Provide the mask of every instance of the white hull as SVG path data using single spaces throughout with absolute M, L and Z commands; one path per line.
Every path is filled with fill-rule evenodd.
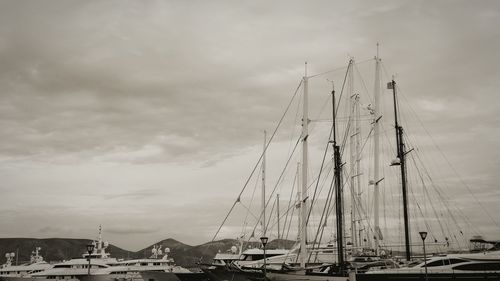
M 297 272 L 283 273 L 276 273 L 268 272 L 266 275 L 267 279 L 274 281 L 347 281 L 351 280 L 347 277 L 338 276 L 318 275 L 306 275 L 304 271 L 295 271 Z

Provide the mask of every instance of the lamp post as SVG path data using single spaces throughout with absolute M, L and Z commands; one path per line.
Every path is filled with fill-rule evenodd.
M 423 242 L 424 259 L 425 275 L 425 280 L 428 281 L 427 263 L 426 262 L 426 255 L 425 240 L 427 236 L 427 232 L 422 231 L 420 232 L 419 233 L 421 238 Z
M 263 246 L 263 250 L 264 254 L 263 253 L 264 261 L 263 269 L 264 275 L 264 280 L 268 279 L 267 278 L 266 263 L 266 245 L 268 242 L 268 237 L 262 236 L 264 237 L 260 237 L 261 242 Z
M 94 250 L 94 246 L 95 247 L 93 243 L 91 243 L 87 245 L 86 246 L 88 254 L 87 259 L 88 257 L 88 275 L 90 276 L 91 260 L 91 254 L 92 254 Z

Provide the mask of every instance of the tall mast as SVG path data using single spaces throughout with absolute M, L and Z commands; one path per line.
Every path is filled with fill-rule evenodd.
M 300 265 L 304 268 L 306 263 L 307 255 L 306 243 L 307 237 L 306 220 L 307 222 L 307 194 L 308 172 L 308 125 L 309 121 L 308 116 L 308 88 L 307 65 L 307 61 L 305 64 L 305 74 L 303 78 L 303 107 L 302 130 L 302 174 L 301 201 L 300 208 L 302 225 L 301 223 L 300 256 Z
M 353 245 L 355 248 L 359 246 L 357 239 L 357 227 L 356 200 L 357 192 L 355 186 L 356 179 L 358 172 L 356 169 L 357 167 L 356 163 L 357 153 L 356 148 L 356 143 L 357 127 L 355 126 L 350 129 L 350 182 L 351 204 L 351 238 Z M 349 63 L 348 76 L 348 86 L 350 99 L 350 116 L 355 124 L 356 120 L 356 117 L 353 117 L 355 113 L 355 98 L 353 80 L 353 72 L 352 68 L 354 61 L 352 58 Z
M 261 201 L 262 207 L 262 221 L 261 219 L 262 227 L 262 232 L 263 230 L 262 236 L 266 236 L 266 194 L 265 183 L 266 165 L 265 167 L 266 161 L 266 157 L 265 159 L 266 153 L 266 146 L 267 138 L 266 131 L 264 131 L 264 143 L 263 148 L 262 169 L 262 199 L 262 203 Z
M 405 238 L 406 259 L 410 262 L 411 256 L 410 244 L 409 225 L 408 205 L 407 194 L 407 187 L 406 164 L 406 154 L 404 141 L 403 136 L 403 127 L 398 124 L 397 98 L 396 97 L 396 83 L 394 79 L 388 83 L 388 88 L 393 90 L 395 121 L 396 140 L 397 148 L 397 159 L 390 165 L 399 165 L 401 170 L 401 178 L 402 190 L 404 218 Z
M 361 157 L 361 141 L 360 118 L 360 111 L 359 96 L 357 93 L 355 96 L 355 111 L 356 121 L 355 119 L 356 134 L 355 138 L 356 146 L 356 197 L 358 205 L 356 209 L 357 211 L 357 233 L 356 233 L 358 241 L 358 246 L 361 246 L 362 240 L 359 234 L 360 232 L 359 227 L 360 229 L 360 222 L 362 218 L 361 208 L 362 210 L 361 201 L 361 174 L 362 174 L 360 165 Z
M 343 239 L 343 220 L 342 189 L 342 177 L 341 179 L 342 171 L 342 167 L 340 152 L 340 148 L 337 144 L 336 139 L 336 126 L 335 95 L 335 91 L 336 90 L 332 89 L 332 103 L 333 111 L 332 109 L 333 125 L 333 137 L 334 159 L 334 166 L 335 188 L 336 218 L 337 244 L 337 249 L 338 257 L 337 257 L 339 268 L 339 273 L 344 273 L 344 262 Z
M 377 44 L 377 55 L 375 58 L 375 68 L 374 103 L 373 112 L 374 121 L 373 119 L 374 133 L 373 139 L 374 145 L 374 177 L 373 181 L 374 189 L 374 230 L 375 250 L 378 255 L 379 251 L 380 238 L 379 214 L 379 183 L 381 182 L 379 172 L 379 168 L 380 164 L 379 155 L 380 143 L 379 145 L 380 131 L 380 126 L 379 122 L 381 117 L 380 112 L 380 59 L 378 55 L 378 42 Z

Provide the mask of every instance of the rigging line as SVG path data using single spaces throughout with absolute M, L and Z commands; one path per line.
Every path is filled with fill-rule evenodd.
M 254 219 L 258 219 L 258 217 L 251 211 L 250 207 L 248 207 L 240 201 L 241 206 L 246 210 L 247 210 L 247 214 L 251 215 Z
M 421 120 L 415 112 L 410 103 L 408 102 L 408 106 L 410 109 L 414 114 L 427 135 L 428 135 L 434 145 L 440 153 L 447 163 L 452 170 L 455 175 L 458 179 L 471 195 L 476 202 L 480 206 L 483 211 L 494 224 L 500 229 L 500 225 L 494 220 L 490 214 L 477 198 L 472 191 L 469 186 L 462 178 L 451 163 L 439 146 L 437 144 L 434 139 L 429 133 L 423 124 L 422 120 Z M 387 71 L 384 64 L 382 64 L 384 71 L 387 76 Z M 406 99 L 405 95 L 403 93 L 403 97 Z M 401 91 L 399 88 L 399 92 L 402 92 Z M 401 88 L 398 85 L 397 87 Z
M 286 234 L 285 239 L 288 239 L 289 234 L 291 225 L 292 224 L 291 220 L 292 222 L 294 212 L 295 210 L 295 208 L 292 208 L 292 211 L 290 217 L 290 221 L 288 225 L 287 233 Z
M 289 202 L 288 203 L 287 208 L 290 208 L 292 200 L 292 198 L 294 193 L 295 187 L 297 180 L 297 176 L 296 174 L 292 183 L 292 190 L 290 194 Z M 284 220 L 284 224 L 283 229 L 286 229 L 286 225 L 288 220 L 288 212 L 286 212 L 286 216 Z M 285 233 L 282 233 L 282 239 L 284 234 Z
M 327 204 L 325 204 L 325 208 L 323 209 L 323 213 L 321 219 L 315 239 L 313 243 L 313 249 L 314 251 L 314 247 L 317 238 L 318 232 L 320 232 L 320 236 L 318 240 L 317 239 L 318 244 L 316 245 L 318 245 L 317 249 L 319 249 L 321 241 L 322 241 L 324 232 L 327 225 L 328 215 L 328 210 L 330 207 L 333 200 L 333 196 L 334 188 L 333 183 L 334 177 L 332 177 L 332 182 L 329 190 L 329 194 L 328 194 L 330 197 L 327 196 Z M 327 214 L 324 218 L 324 223 L 322 223 L 323 221 L 323 217 L 325 214 L 326 210 Z M 318 256 L 318 254 L 316 254 L 315 261 L 316 263 Z M 311 257 L 312 253 L 311 251 L 308 261 Z
M 343 156 L 345 151 L 347 140 L 349 137 L 349 132 L 350 132 L 353 119 L 351 118 L 348 119 L 346 126 L 342 140 L 341 145 L 341 152 L 340 150 L 341 157 Z
M 259 169 L 259 174 L 257 175 L 256 180 L 253 191 L 248 209 L 250 209 L 252 205 L 255 194 L 257 187 L 257 186 L 260 181 L 260 176 L 262 171 L 260 170 Z M 244 221 L 244 224 L 242 228 L 242 234 L 245 234 L 246 231 L 246 227 L 248 223 L 248 217 L 251 212 L 249 211 L 247 211 Z
M 368 93 L 370 93 L 370 91 L 368 91 L 367 87 L 363 78 L 362 77 L 361 72 L 360 72 L 358 67 L 356 66 L 358 65 L 355 65 L 355 69 L 357 73 L 358 74 L 362 85 L 365 91 L 367 97 L 371 104 L 373 104 L 373 100 L 372 102 L 371 97 Z M 370 60 L 372 60 L 371 58 Z
M 315 239 L 313 243 L 313 251 L 314 249 L 314 245 L 315 245 L 318 234 L 319 232 L 318 248 L 319 250 L 320 243 L 323 237 L 324 231 L 326 226 L 330 211 L 334 209 L 334 208 L 330 209 L 334 194 L 335 187 L 334 185 L 335 177 L 332 177 L 328 195 L 327 194 L 327 199 L 325 203 L 325 208 L 323 209 L 323 213 L 321 217 L 320 224 L 319 224 Z M 325 219 L 324 225 L 323 223 L 322 225 L 323 220 L 323 216 Z M 315 262 L 317 258 L 317 254 L 315 260 Z M 309 256 L 308 262 L 309 260 L 311 256 Z M 326 210 L 326 214 L 325 216 L 325 212 Z
M 428 190 L 426 186 L 422 175 L 420 169 L 419 169 L 414 157 L 412 153 L 411 157 L 411 161 L 412 160 L 416 170 L 419 178 L 423 187 L 424 192 L 427 196 L 429 199 L 432 211 L 433 211 L 434 215 L 437 219 L 439 226 L 444 236 L 446 233 L 442 224 L 439 218 L 438 212 L 437 212 L 435 207 L 431 200 L 431 198 Z M 447 225 L 448 232 L 451 232 L 448 227 Z
M 323 180 L 321 184 L 321 187 L 318 194 L 321 194 L 324 187 L 329 177 L 329 176 L 333 169 L 330 168 L 332 162 L 329 161 L 327 165 L 325 166 L 325 170 L 327 170 L 327 173 Z M 323 215 L 322 213 L 321 219 L 318 225 L 317 224 L 318 229 L 316 233 L 316 237 L 322 225 Z M 328 203 L 329 197 L 327 194 L 327 198 L 325 202 L 325 206 Z M 316 199 L 315 202 L 312 202 L 311 203 L 311 209 L 314 204 L 319 199 Z M 331 187 L 328 192 L 328 195 L 331 191 Z M 324 224 L 325 223 L 327 222 L 325 218 Z M 316 239 L 313 243 L 314 246 Z M 321 237 L 320 240 L 318 241 L 321 241 Z
M 423 217 L 425 217 L 418 201 L 413 191 L 413 189 L 411 189 L 409 190 L 414 202 L 417 207 L 417 208 L 422 216 Z M 435 236 L 433 233 L 432 229 L 428 223 L 424 218 L 423 221 L 423 222 L 426 228 L 430 235 L 431 236 L 435 238 Z M 418 224 L 418 219 L 416 215 L 417 214 L 413 214 L 413 217 Z M 418 228 L 418 225 L 417 226 Z
M 460 226 L 453 215 L 453 214 L 449 208 L 448 202 L 450 198 L 446 198 L 442 193 L 442 190 L 439 188 L 437 184 L 435 184 L 428 170 L 424 164 L 424 162 L 421 157 L 419 153 L 416 153 L 416 158 L 419 162 L 432 186 L 447 209 L 448 212 L 450 216 L 454 221 L 457 226 Z M 463 213 L 461 209 L 456 206 L 455 207 L 457 210 L 462 216 L 462 217 L 467 224 L 468 221 L 468 217 Z M 406 138 L 411 145 L 415 147 L 412 143 L 411 140 L 407 134 L 405 133 Z M 473 227 L 473 226 L 469 221 L 469 225 Z
M 316 184 L 311 202 L 314 203 L 315 199 L 316 199 L 317 191 L 320 179 L 323 169 L 326 157 L 330 143 L 330 141 L 328 141 L 325 148 L 323 157 L 319 171 L 319 173 L 317 179 Z M 310 216 L 311 216 L 312 208 L 309 208 L 308 216 L 307 217 L 306 221 L 306 225 L 308 224 Z M 331 128 L 330 135 L 330 137 L 333 131 L 333 126 Z
M 354 206 L 355 210 L 357 210 L 359 214 L 364 215 L 367 217 L 368 216 L 366 210 L 365 210 L 361 201 L 358 200 L 360 199 L 355 197 L 354 200 Z M 346 179 L 344 186 L 346 185 L 348 186 L 350 185 L 347 179 L 348 179 L 351 177 L 352 169 L 349 173 L 345 170 L 343 170 L 344 174 L 344 176 Z M 368 220 L 366 221 L 368 229 L 372 231 L 374 230 L 371 225 L 370 220 Z
M 347 77 L 349 73 L 349 71 L 352 71 L 353 60 L 350 60 L 344 77 L 343 81 L 339 98 L 338 103 L 335 109 L 335 112 L 338 112 L 341 102 L 345 87 L 347 81 Z M 341 146 L 344 147 L 345 142 L 344 144 L 345 139 L 344 139 L 342 143 L 343 145 Z M 342 158 L 343 153 L 343 149 L 342 147 L 341 156 Z M 336 133 L 337 132 L 337 128 L 335 127 L 334 129 Z M 335 123 L 334 121 L 333 123 Z M 343 137 L 345 138 L 345 136 Z
M 295 131 L 293 128 L 297 123 L 298 118 L 300 109 L 300 105 L 302 104 L 302 100 L 300 98 L 297 103 L 296 113 L 292 125 L 293 126 L 290 134 L 290 138 L 288 150 L 287 155 L 290 153 L 292 146 L 293 140 L 295 135 Z
M 332 164 L 331 160 L 330 162 L 329 160 L 322 170 L 323 171 L 325 171 L 326 169 L 327 172 L 325 176 L 322 180 L 318 194 L 321 194 L 327 180 L 332 170 L 330 167 Z M 309 224 L 309 219 L 311 215 L 312 207 L 318 200 L 318 198 L 314 198 L 316 199 L 311 200 L 311 208 L 310 206 L 308 217 L 306 221 L 306 226 L 308 222 Z M 319 183 L 320 180 L 318 175 L 317 179 L 314 180 L 313 183 L 317 181 Z M 309 187 L 312 187 L 312 183 L 311 186 Z M 316 192 L 316 187 L 315 190 Z
M 352 61 L 350 61 L 347 67 L 347 68 L 343 81 L 339 98 L 338 103 L 335 109 L 335 112 L 338 112 L 341 102 L 345 86 L 347 80 L 348 72 L 349 74 L 349 70 L 350 66 L 352 69 Z
M 416 158 L 421 164 L 428 179 L 431 183 L 431 185 L 436 192 L 441 201 L 442 201 L 445 208 L 449 215 L 456 225 L 460 227 L 460 225 L 451 211 L 447 198 L 443 195 L 441 191 L 434 182 L 426 168 L 424 164 L 423 165 L 423 161 L 417 153 Z M 462 217 L 466 223 L 468 223 L 472 230 L 475 226 L 472 224 L 468 218 L 458 206 L 454 205 L 453 205 L 458 212 L 458 213 L 462 215 Z
M 300 138 L 298 138 L 294 148 L 292 151 L 292 152 L 287 160 L 287 161 L 273 189 L 266 202 L 265 207 L 267 207 L 277 188 L 287 168 L 289 163 L 292 158 L 297 147 L 300 142 L 301 138 L 301 136 L 298 137 Z M 253 233 L 255 231 L 259 223 L 257 222 L 253 229 Z M 261 212 L 258 221 L 260 221 L 263 215 L 263 212 Z
M 323 104 L 319 112 L 314 119 L 308 121 L 311 123 L 312 123 L 309 129 L 309 133 L 312 133 L 316 127 L 316 121 L 314 120 L 319 120 L 319 118 L 323 113 L 324 110 L 329 103 L 329 101 L 331 97 L 331 95 L 329 94 L 323 103 Z
M 455 217 L 449 208 L 446 198 L 442 198 L 442 196 L 438 188 L 428 173 L 426 167 L 425 167 L 422 162 L 423 172 L 429 178 L 431 185 L 438 195 L 438 199 L 439 198 L 443 201 L 442 203 L 452 220 L 454 221 L 458 231 L 462 230 L 461 229 L 461 226 L 455 218 Z M 417 166 L 416 158 L 420 162 L 422 161 L 418 153 L 415 154 L 417 155 L 412 154 L 411 157 L 413 161 L 418 174 L 421 178 L 422 183 L 425 188 L 424 189 L 430 200 L 430 198 L 430 196 L 426 187 L 425 184 L 423 177 L 418 165 Z M 447 221 L 445 221 L 447 230 L 448 230 L 448 234 L 452 234 L 453 232 L 451 231 Z M 441 227 L 441 222 L 435 210 L 435 214 L 439 224 L 440 224 Z M 432 209 L 433 208 L 434 210 L 434 205 L 431 199 L 430 201 Z M 441 216 L 443 216 L 443 212 L 441 210 Z M 446 234 L 443 229 L 442 231 L 444 235 L 445 234 Z M 457 239 L 457 243 L 461 243 L 458 241 Z
M 336 201 L 335 199 L 333 206 L 330 207 L 333 207 L 329 209 L 326 214 L 327 218 L 331 216 L 329 215 L 334 211 L 336 210 Z M 347 180 L 347 178 L 343 181 L 344 182 L 340 184 L 340 188 L 343 190 L 345 185 L 347 185 L 348 178 Z M 335 186 L 334 186 L 330 188 L 333 188 L 335 192 Z M 334 184 L 334 179 L 333 177 L 332 184 Z M 332 199 L 333 201 L 333 197 L 332 195 Z M 345 173 L 345 171 L 342 172 Z M 332 217 L 334 218 L 333 215 Z M 324 229 L 323 230 L 324 232 Z
M 347 67 L 343 66 L 345 67 L 341 67 L 326 71 L 316 74 L 309 76 L 308 77 L 308 78 L 312 78 L 323 75 L 342 70 Z M 354 63 L 356 64 L 360 64 L 373 60 L 373 58 L 372 58 L 358 62 Z
M 237 198 L 230 209 L 228 213 L 222 222 L 212 239 L 212 243 L 214 241 L 225 223 L 236 205 L 240 200 L 241 196 L 246 188 L 255 171 L 258 167 L 266 151 L 274 137 L 276 133 L 283 121 L 288 111 L 302 84 L 303 79 L 301 79 L 293 95 L 282 116 L 279 121 L 268 142 L 263 152 L 261 153 L 259 158 L 257 162 L 252 170 Z
M 267 220 L 267 223 L 264 229 L 268 229 L 270 222 L 274 214 L 273 214 L 276 203 L 276 200 L 273 200 L 273 204 L 271 208 L 271 211 L 269 213 L 269 220 Z M 274 223 L 273 226 L 277 224 L 275 223 Z

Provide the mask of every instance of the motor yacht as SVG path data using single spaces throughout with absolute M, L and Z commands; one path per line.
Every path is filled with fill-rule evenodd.
M 30 257 L 30 261 L 27 263 L 19 265 L 12 265 L 15 253 L 7 253 L 5 256 L 7 260 L 5 264 L 1 266 L 0 271 L 0 279 L 5 280 L 11 281 L 17 279 L 23 278 L 30 275 L 34 273 L 40 272 L 52 267 L 53 266 L 46 262 L 40 254 L 41 247 L 36 247 L 32 253 Z

